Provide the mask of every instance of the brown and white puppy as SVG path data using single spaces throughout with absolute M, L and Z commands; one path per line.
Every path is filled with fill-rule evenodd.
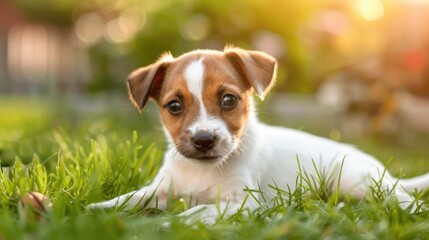
M 252 210 L 258 207 L 260 203 L 270 204 L 277 192 L 269 185 L 275 185 L 282 189 L 295 190 L 298 178 L 304 171 L 310 177 L 330 176 L 335 185 L 342 194 L 349 194 L 363 198 L 375 181 L 380 181 L 382 188 L 395 194 L 402 208 L 410 206 L 413 211 L 416 207 L 415 200 L 405 191 L 429 187 L 429 174 L 406 180 L 398 180 L 384 172 L 385 168 L 374 158 L 350 146 L 294 130 L 264 125 L 257 120 L 252 96 L 254 92 L 263 99 L 275 82 L 277 63 L 274 58 L 261 52 L 244 50 L 237 48 L 227 48 L 223 51 L 196 50 L 174 58 L 170 54 L 165 55 L 154 64 L 138 69 L 131 74 L 128 80 L 130 98 L 138 109 L 142 109 L 149 98 L 153 98 L 161 108 L 160 114 L 169 145 L 164 157 L 164 162 L 152 184 L 105 202 L 91 204 L 88 208 L 108 208 L 124 205 L 129 209 L 137 205 L 154 206 L 156 201 L 158 208 L 164 208 L 169 190 L 179 196 L 192 196 L 199 204 L 181 214 L 190 215 L 198 211 L 200 219 L 209 224 L 215 222 L 219 214 L 230 215 L 243 206 Z M 246 188 L 257 190 L 254 194 L 256 198 L 247 196 Z M 217 200 L 218 206 L 212 203 Z

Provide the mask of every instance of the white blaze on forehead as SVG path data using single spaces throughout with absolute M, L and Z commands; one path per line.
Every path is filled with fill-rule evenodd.
M 193 134 L 201 130 L 207 131 L 215 134 L 221 140 L 228 139 L 228 141 L 231 141 L 231 137 L 229 133 L 228 128 L 224 121 L 208 114 L 203 101 L 204 76 L 205 70 L 203 62 L 203 57 L 197 60 L 190 63 L 186 68 L 184 72 L 185 81 L 188 89 L 193 96 L 197 99 L 199 105 L 200 111 L 196 120 L 187 129 Z
M 203 95 L 203 91 L 204 71 L 203 58 L 200 59 L 192 62 L 187 66 L 187 67 L 184 72 L 184 76 L 186 81 L 187 87 L 191 94 L 195 96 L 197 100 L 200 107 L 200 115 L 199 117 L 204 119 L 207 118 L 207 112 L 204 105 L 202 95 Z
M 188 89 L 202 104 L 203 79 L 204 77 L 204 71 L 203 58 L 200 59 L 195 61 L 189 64 L 185 70 L 184 73 L 185 78 Z

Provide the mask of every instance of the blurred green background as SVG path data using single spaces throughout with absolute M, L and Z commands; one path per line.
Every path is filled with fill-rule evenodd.
M 169 51 L 175 56 L 197 48 L 223 49 L 226 44 L 233 44 L 242 48 L 265 51 L 279 60 L 279 72 L 277 85 L 266 102 L 260 106 L 261 118 L 266 122 L 298 128 L 338 140 L 354 143 L 385 161 L 391 157 L 420 159 L 422 166 L 428 166 L 429 156 L 429 30 L 429 1 L 423 0 L 237 0 L 61 0 L 8 0 L 0 2 L 0 155 L 3 164 L 18 157 L 31 159 L 32 152 L 37 152 L 47 158 L 55 151 L 55 147 L 44 149 L 39 137 L 57 131 L 88 138 L 97 132 L 114 131 L 128 136 L 133 129 L 153 140 L 163 143 L 158 117 L 153 103 L 141 116 L 129 105 L 124 82 L 127 75 L 135 68 L 152 63 L 164 52 Z

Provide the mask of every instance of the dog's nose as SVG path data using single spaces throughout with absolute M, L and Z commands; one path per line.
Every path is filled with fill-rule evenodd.
M 215 141 L 215 136 L 212 134 L 206 131 L 198 131 L 193 137 L 192 141 L 196 149 L 202 152 L 206 152 L 211 149 L 213 148 Z

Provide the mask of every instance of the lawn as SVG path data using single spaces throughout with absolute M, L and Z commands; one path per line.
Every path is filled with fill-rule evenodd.
M 119 210 L 99 211 L 93 212 L 86 210 L 85 206 L 91 203 L 111 198 L 138 188 L 150 182 L 155 175 L 162 160 L 162 151 L 165 146 L 156 110 L 152 105 L 140 115 L 130 104 L 121 101 L 115 102 L 112 98 L 126 98 L 126 96 L 76 100 L 71 103 L 57 99 L 21 98 L 0 98 L 0 157 L 3 168 L 0 174 L 0 239 L 429 239 L 429 213 L 410 214 L 401 210 L 394 200 L 375 187 L 367 200 L 358 200 L 323 191 L 323 189 L 301 188 L 292 193 L 279 189 L 275 206 L 271 208 L 262 207 L 245 218 L 246 212 L 240 212 L 229 218 L 221 218 L 214 226 L 206 226 L 198 222 L 190 226 L 184 224 L 182 219 L 174 216 L 187 208 L 187 202 L 172 198 L 165 212 L 149 209 L 137 210 L 126 213 Z M 424 136 L 413 139 L 420 144 L 406 144 L 377 136 L 368 136 L 368 138 L 349 140 L 389 164 L 388 169 L 395 175 L 412 176 L 429 171 L 429 154 L 424 143 Z M 39 213 L 21 204 L 21 195 L 31 191 L 38 191 L 48 196 L 52 204 L 45 212 Z M 417 193 L 425 202 L 429 199 L 426 193 Z M 172 223 L 170 228 L 161 227 L 167 221 Z

